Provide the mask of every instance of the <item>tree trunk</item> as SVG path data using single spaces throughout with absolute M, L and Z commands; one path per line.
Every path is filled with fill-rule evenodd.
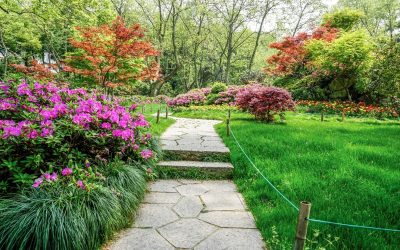
M 8 50 L 6 46 L 4 40 L 3 33 L 4 32 L 0 31 L 0 35 L 1 45 L 3 46 L 4 50 L 4 62 L 3 77 L 4 79 L 7 75 L 8 67 Z
M 261 20 L 259 30 L 258 30 L 255 44 L 248 66 L 248 70 L 251 71 L 254 61 L 255 55 L 259 45 L 259 42 L 262 31 L 263 26 L 265 19 L 267 15 L 271 9 L 272 7 L 270 9 L 269 4 L 270 3 L 267 3 Z
M 226 67 L 224 77 L 224 82 L 227 83 L 229 82 L 229 76 L 230 72 L 232 55 L 233 51 L 232 43 L 233 37 L 233 24 L 232 22 L 229 26 L 228 36 L 227 41 L 227 56 Z

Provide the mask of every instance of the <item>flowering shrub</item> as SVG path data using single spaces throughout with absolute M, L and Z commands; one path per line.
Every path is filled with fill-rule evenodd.
M 386 117 L 389 118 L 396 118 L 400 116 L 394 107 L 388 107 L 373 105 L 367 105 L 366 103 L 362 102 L 357 103 L 348 101 L 336 101 L 332 102 L 324 101 L 315 101 L 301 100 L 296 102 L 296 105 L 307 107 L 307 112 L 322 112 L 334 114 L 340 113 L 344 113 L 350 116 L 370 116 L 380 118 Z
M 8 186 L 31 185 L 34 178 L 41 175 L 32 185 L 38 187 L 47 182 L 57 181 L 59 176 L 68 176 L 82 173 L 81 169 L 86 169 L 90 162 L 105 162 L 116 157 L 121 159 L 146 160 L 154 156 L 150 153 L 151 141 L 151 135 L 143 133 L 149 124 L 142 115 L 135 115 L 128 109 L 120 105 L 118 99 L 111 99 L 106 96 L 96 92 L 90 93 L 83 89 L 77 89 L 59 88 L 52 84 L 29 83 L 22 81 L 21 83 L 5 82 L 0 82 L 0 149 L 0 155 L 3 160 L 0 166 L 0 172 L 3 187 L 6 180 Z M 81 188 L 86 186 L 83 179 L 76 179 L 76 185 Z
M 177 96 L 173 99 L 167 102 L 168 105 L 172 107 L 179 106 L 201 105 L 205 104 L 206 98 L 209 94 L 210 94 L 211 90 L 210 88 L 204 88 L 200 89 L 195 89 L 183 94 Z
M 239 90 L 236 97 L 236 105 L 241 109 L 255 115 L 256 119 L 265 120 L 268 122 L 274 121 L 274 115 L 278 114 L 282 116 L 284 111 L 293 110 L 295 105 L 289 92 L 281 88 L 273 87 L 269 87 L 257 84 L 252 84 L 254 85 L 249 85 Z
M 214 104 L 220 105 L 223 104 L 227 104 L 233 106 L 235 105 L 235 102 L 236 96 L 238 92 L 244 86 L 240 86 L 232 85 L 228 87 L 228 89 L 218 94 L 218 98 L 215 100 Z

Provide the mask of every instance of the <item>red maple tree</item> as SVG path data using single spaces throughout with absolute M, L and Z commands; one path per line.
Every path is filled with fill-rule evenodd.
M 278 50 L 278 52 L 267 59 L 268 66 L 265 70 L 268 74 L 276 76 L 290 75 L 296 72 L 298 68 L 303 68 L 307 64 L 305 47 L 306 42 L 312 39 L 322 40 L 330 42 L 335 39 L 338 35 L 339 29 L 330 27 L 328 23 L 323 25 L 318 27 L 310 34 L 304 32 L 300 33 L 293 37 L 286 37 L 283 41 L 271 43 L 268 47 Z
M 79 50 L 73 54 L 67 56 L 64 71 L 71 72 L 91 78 L 98 84 L 104 88 L 120 86 L 132 81 L 141 80 L 157 80 L 160 76 L 160 70 L 159 65 L 151 58 L 158 55 L 158 51 L 145 38 L 144 33 L 139 24 L 135 24 L 129 27 L 126 25 L 121 17 L 117 17 L 111 24 L 104 25 L 97 27 L 76 27 L 80 34 L 78 39 L 70 38 L 70 44 Z

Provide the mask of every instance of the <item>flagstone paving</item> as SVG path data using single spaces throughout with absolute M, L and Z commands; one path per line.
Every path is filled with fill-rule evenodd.
M 149 191 L 140 207 L 133 227 L 129 229 L 112 244 L 111 249 L 115 250 L 132 249 L 148 250 L 153 249 L 249 249 L 264 249 L 264 244 L 261 236 L 255 225 L 253 217 L 246 207 L 241 194 L 237 192 L 235 184 L 230 180 L 215 181 L 181 180 L 159 180 L 148 185 Z
M 235 184 L 229 180 L 214 181 L 210 180 L 193 180 L 182 179 L 178 180 L 160 180 L 148 184 L 148 191 L 139 209 L 134 224 L 112 243 L 109 248 L 114 250 L 135 249 L 145 250 L 170 249 L 207 249 L 211 250 L 226 249 L 250 250 L 266 249 L 260 233 L 256 228 L 253 216 L 247 209 L 242 196 L 237 191 Z M 159 163 L 159 167 L 172 167 L 181 171 L 194 168 L 201 171 L 219 171 L 220 174 L 233 171 L 233 166 L 228 162 L 203 162 L 204 157 L 224 156 L 217 159 L 229 160 L 229 150 L 224 144 L 214 129 L 214 125 L 221 121 L 180 118 L 173 118 L 177 121 L 160 137 L 163 151 L 175 155 L 180 154 L 179 161 L 164 161 Z
M 229 153 L 229 150 L 224 144 L 219 136 L 216 132 L 213 126 L 221 122 L 217 120 L 188 119 L 189 118 L 173 118 L 177 121 L 166 130 L 162 135 L 160 139 L 162 149 L 168 151 L 187 151 L 212 152 Z

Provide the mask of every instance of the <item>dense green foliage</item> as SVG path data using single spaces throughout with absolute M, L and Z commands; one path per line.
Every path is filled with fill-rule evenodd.
M 398 42 L 393 41 L 393 37 L 389 38 L 384 36 L 374 39 L 368 31 L 361 26 L 365 21 L 363 12 L 346 8 L 324 15 L 322 25 L 314 29 L 311 35 L 303 33 L 291 38 L 287 38 L 281 42 L 272 43 L 270 47 L 277 49 L 277 53 L 269 58 L 267 70 L 271 75 L 275 76 L 274 84 L 286 87 L 293 91 L 295 99 L 330 100 L 334 99 L 351 100 L 359 100 L 381 104 L 383 99 L 391 98 L 400 96 L 398 89 L 398 76 L 399 70 L 391 68 L 400 62 L 393 53 L 396 49 Z M 384 71 L 382 67 L 394 69 L 390 71 Z M 390 93 L 384 89 L 391 89 Z

